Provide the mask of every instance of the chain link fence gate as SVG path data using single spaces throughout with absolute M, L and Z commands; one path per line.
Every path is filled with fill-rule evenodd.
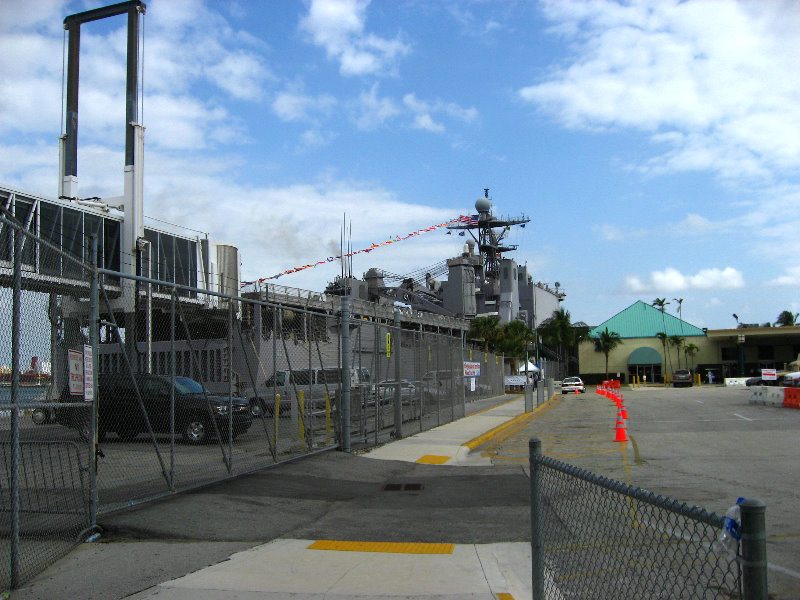
M 15 217 L 0 214 L 0 324 L 3 328 L 0 363 L 12 365 L 0 374 L 0 447 L 2 454 L 0 477 L 0 550 L 8 559 L 0 565 L 0 587 L 18 587 L 93 533 L 97 515 L 269 466 L 294 457 L 339 447 L 346 429 L 360 445 L 374 445 L 461 418 L 472 400 L 503 394 L 502 359 L 464 348 L 463 337 L 438 333 L 438 316 L 401 311 L 394 322 L 392 308 L 358 300 L 345 320 L 339 298 L 308 292 L 260 297 L 233 296 L 91 265 L 113 265 L 114 247 L 103 237 L 102 217 L 65 208 L 45 214 L 51 208 L 5 198 Z M 163 251 L 150 263 L 149 251 L 139 257 L 139 273 L 167 273 L 182 268 L 174 252 L 174 264 L 166 264 Z M 463 378 L 464 359 L 482 363 L 479 377 Z M 347 358 L 340 353 L 345 330 L 352 334 Z M 344 422 L 344 389 L 350 389 L 349 421 Z M 37 357 L 26 372 L 24 361 Z

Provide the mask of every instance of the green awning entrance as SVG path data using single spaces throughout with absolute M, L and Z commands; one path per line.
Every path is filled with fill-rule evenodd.
M 647 365 L 662 364 L 662 357 L 656 350 L 650 347 L 639 347 L 630 353 L 627 363 L 629 366 L 638 365 Z

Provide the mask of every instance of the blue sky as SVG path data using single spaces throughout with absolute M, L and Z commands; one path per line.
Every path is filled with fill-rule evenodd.
M 800 192 L 800 4 L 793 2 L 531 2 L 437 1 L 203 2 L 199 0 L 148 1 L 144 27 L 142 121 L 146 127 L 145 214 L 196 229 L 241 248 L 244 280 L 268 276 L 338 253 L 342 215 L 351 222 L 355 250 L 472 212 L 475 201 L 488 186 L 496 214 L 530 216 L 532 224 L 509 235 L 536 280 L 561 283 L 573 320 L 596 325 L 638 300 L 651 300 L 683 298 L 683 318 L 701 328 L 735 327 L 734 312 L 745 322 L 773 322 L 782 310 L 800 311 L 800 236 L 796 233 Z M 58 136 L 62 130 L 62 22 L 66 15 L 104 5 L 100 2 L 4 0 L 0 20 L 0 183 L 53 197 L 57 195 Z M 83 26 L 78 174 L 81 197 L 122 194 L 125 18 L 119 17 Z M 460 253 L 462 238 L 435 231 L 354 258 L 356 275 L 375 265 L 401 275 Z M 279 284 L 320 290 L 339 270 L 325 265 L 279 278 Z

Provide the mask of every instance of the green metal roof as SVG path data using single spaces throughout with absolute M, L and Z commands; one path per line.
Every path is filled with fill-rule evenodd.
M 631 352 L 626 363 L 629 365 L 645 365 L 660 364 L 663 362 L 662 357 L 655 349 L 648 347 L 640 347 Z
M 706 335 L 703 330 L 653 306 L 642 301 L 638 301 L 593 329 L 589 333 L 589 337 L 598 337 L 603 330 L 607 327 L 609 331 L 618 333 L 621 338 L 640 338 L 655 337 L 659 332 L 664 332 L 669 336 L 678 335 L 683 337 L 700 336 Z

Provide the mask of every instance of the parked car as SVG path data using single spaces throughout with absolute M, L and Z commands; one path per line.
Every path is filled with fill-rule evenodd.
M 745 381 L 745 386 L 779 386 L 784 385 L 783 380 L 784 376 L 788 374 L 786 370 L 776 370 L 775 377 L 774 379 L 764 379 L 763 373 L 759 375 L 747 378 Z
M 690 370 L 686 369 L 679 369 L 674 371 L 672 375 L 672 383 L 673 387 L 679 387 L 684 386 L 689 387 L 693 386 L 693 376 Z
M 757 376 L 751 377 L 745 380 L 745 386 L 776 386 L 781 385 L 780 377 L 773 380 L 764 380 L 761 375 Z
M 796 371 L 783 374 L 780 380 L 780 384 L 784 387 L 800 387 L 800 371 Z
M 375 395 L 382 403 L 394 400 L 397 384 L 396 380 L 384 380 L 375 385 Z M 401 400 L 403 404 L 408 404 L 417 394 L 417 382 L 407 379 L 402 379 L 400 383 L 400 390 Z
M 171 377 L 147 374 L 128 375 L 110 374 L 98 377 L 98 400 L 99 406 L 98 439 L 103 440 L 107 432 L 114 432 L 123 440 L 130 441 L 149 429 L 137 397 L 137 387 L 150 425 L 156 434 L 168 434 L 171 429 L 171 399 L 174 390 L 175 408 L 175 432 L 188 443 L 200 444 L 215 436 L 215 423 L 220 436 L 225 439 L 229 430 L 229 419 L 232 420 L 234 438 L 248 430 L 252 422 L 250 407 L 247 399 L 208 395 L 201 384 L 187 377 L 176 377 L 173 382 Z M 65 407 L 56 409 L 56 421 L 61 424 L 76 429 L 82 437 L 88 437 L 87 411 L 80 408 Z M 76 402 L 66 389 L 60 398 L 60 402 Z
M 311 414 L 322 414 L 325 409 L 325 396 L 327 392 L 332 411 L 334 409 L 341 382 L 341 369 L 337 367 L 311 368 L 310 369 L 278 370 L 259 387 L 258 394 L 249 399 L 252 415 L 258 417 L 265 415 L 269 417 L 275 415 L 276 396 L 280 395 L 279 415 L 285 416 L 291 413 L 293 399 L 302 391 L 307 412 Z M 360 395 L 365 399 L 371 396 L 372 390 L 369 382 L 370 374 L 367 368 L 351 368 L 350 373 L 351 398 L 356 398 Z
M 566 377 L 562 382 L 561 386 L 562 394 L 571 393 L 575 393 L 576 390 L 581 393 L 585 393 L 585 386 L 582 380 L 578 377 Z

